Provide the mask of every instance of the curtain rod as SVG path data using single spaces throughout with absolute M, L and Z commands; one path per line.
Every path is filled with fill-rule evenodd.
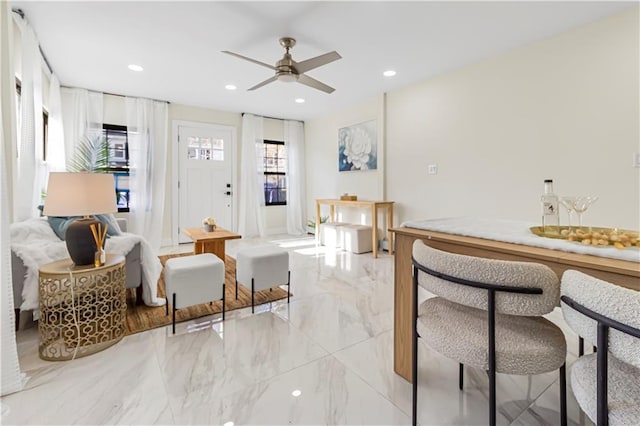
M 107 95 L 119 97 L 133 97 L 135 96 L 131 96 L 113 93 L 107 92 L 100 92 L 95 90 L 85 89 L 86 90 L 94 92 L 101 93 L 104 95 Z M 170 104 L 170 102 L 165 100 L 161 100 L 145 97 L 138 97 L 136 98 L 148 99 L 157 102 L 161 102 L 165 103 Z M 76 89 L 78 89 L 78 87 L 74 87 L 63 85 L 62 84 L 61 88 Z M 85 88 L 80 88 L 83 89 Z
M 38 40 L 38 48 L 42 58 L 50 73 L 50 74 L 54 74 L 51 66 Z M 28 21 L 25 16 L 25 14 L 23 10 L 18 8 L 12 8 L 12 12 L 18 15 L 23 21 L 28 22 Z
M 296 120 L 279 118 L 267 116 L 265 116 L 257 114 L 252 114 L 255 115 L 260 116 L 260 117 L 269 119 L 285 121 L 297 121 L 303 123 L 305 122 L 302 120 Z M 243 116 L 246 114 L 251 114 L 253 113 L 249 113 L 243 112 L 242 115 Z

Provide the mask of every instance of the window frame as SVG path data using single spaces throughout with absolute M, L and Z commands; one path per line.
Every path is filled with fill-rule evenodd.
M 287 177 L 286 162 L 285 165 L 285 170 L 282 172 L 279 171 L 275 172 L 271 171 L 267 171 L 267 158 L 271 158 L 266 156 L 267 145 L 272 145 L 283 146 L 285 150 L 285 155 L 284 159 L 286 160 L 288 154 L 286 149 L 286 145 L 284 141 L 281 141 L 264 139 L 263 142 L 264 149 L 263 162 L 262 167 L 264 175 L 263 192 L 265 195 L 265 206 L 287 206 L 286 197 L 284 201 L 278 201 L 272 202 L 268 201 L 266 194 L 266 190 L 265 186 L 267 182 L 267 176 L 280 176 Z M 284 188 L 285 192 L 288 188 L 288 181 L 287 184 L 283 187 L 278 186 L 274 189 L 283 190 Z
M 128 138 L 129 134 L 127 126 L 103 123 L 102 130 L 102 135 L 106 138 L 108 153 L 108 167 L 106 168 L 106 172 L 114 175 L 115 187 L 114 189 L 117 197 L 120 193 L 124 194 L 127 201 L 127 207 L 118 207 L 118 213 L 130 212 L 130 195 L 131 193 L 130 188 L 125 189 L 119 188 L 119 179 L 122 177 L 130 177 L 130 165 L 129 142 Z M 121 166 L 112 165 L 111 157 L 112 153 L 112 149 L 109 143 L 109 133 L 124 135 L 125 139 L 124 156 L 125 154 L 124 163 L 127 165 Z

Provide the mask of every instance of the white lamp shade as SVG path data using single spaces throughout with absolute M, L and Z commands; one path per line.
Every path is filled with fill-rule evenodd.
M 98 173 L 84 173 L 50 172 L 43 214 L 49 216 L 85 216 L 97 214 L 112 213 L 117 211 L 114 176 L 110 174 Z

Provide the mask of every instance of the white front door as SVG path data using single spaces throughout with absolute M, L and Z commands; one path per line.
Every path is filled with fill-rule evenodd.
M 200 126 L 178 126 L 179 180 L 178 184 L 179 200 L 179 242 L 186 242 L 192 241 L 188 237 L 184 236 L 180 230 L 189 227 L 201 227 L 204 218 L 211 216 L 215 218 L 217 225 L 230 230 L 233 228 L 232 198 L 233 194 L 232 181 L 232 160 L 234 128 L 228 126 L 212 125 L 204 124 Z

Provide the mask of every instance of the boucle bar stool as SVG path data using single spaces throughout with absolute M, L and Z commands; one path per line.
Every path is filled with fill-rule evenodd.
M 496 373 L 531 375 L 559 370 L 560 392 L 560 424 L 566 426 L 566 341 L 561 329 L 541 316 L 552 311 L 560 300 L 560 283 L 555 273 L 544 264 L 488 259 L 456 254 L 437 250 L 426 245 L 419 239 L 413 244 L 413 289 L 414 295 L 413 318 L 413 425 L 417 423 L 418 337 L 422 338 L 433 350 L 459 363 L 459 389 L 463 390 L 463 366 L 468 365 L 485 370 L 489 377 L 489 425 L 496 425 Z M 437 295 L 418 305 L 418 285 Z
M 238 251 L 236 261 L 236 300 L 238 296 L 238 281 L 248 287 L 249 281 L 251 284 L 251 289 L 252 313 L 254 313 L 254 295 L 255 291 L 266 289 L 285 284 L 287 285 L 287 301 L 289 304 L 290 275 L 289 268 L 289 254 L 284 250 L 278 247 L 272 246 L 263 246 L 259 247 L 249 248 Z
M 578 404 L 591 420 L 599 426 L 614 425 L 640 425 L 640 292 L 621 287 L 576 271 L 568 270 L 562 275 L 561 288 L 561 303 L 564 319 L 575 332 L 597 346 L 597 353 L 579 357 L 572 366 L 570 371 L 572 389 Z
M 224 262 L 212 253 L 206 253 L 191 256 L 178 257 L 167 260 L 164 270 L 164 276 L 166 299 L 166 316 L 168 313 L 169 295 L 172 295 L 172 330 L 175 335 L 175 316 L 177 309 L 222 299 L 222 320 L 225 320 L 225 269 Z
M 359 254 L 373 251 L 372 232 L 372 227 L 367 225 L 347 224 L 341 227 L 342 234 L 341 238 L 342 242 L 342 248 L 353 253 Z

